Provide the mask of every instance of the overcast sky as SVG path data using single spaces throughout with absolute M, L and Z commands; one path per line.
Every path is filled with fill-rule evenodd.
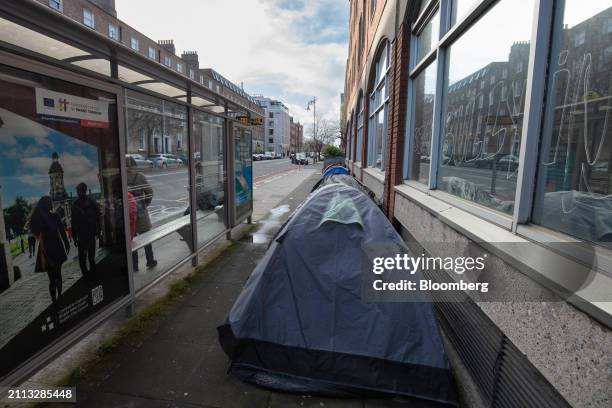
M 282 100 L 290 109 L 293 116 L 308 126 L 312 121 L 312 112 L 305 111 L 306 104 L 314 95 L 318 97 L 317 110 L 329 118 L 338 118 L 340 106 L 339 95 L 344 89 L 344 72 L 348 48 L 348 2 L 343 0 L 177 0 L 162 2 L 146 0 L 116 0 L 116 7 L 119 18 L 154 40 L 173 39 L 178 54 L 185 50 L 194 50 L 198 52 L 201 67 L 214 69 L 239 86 L 242 81 L 246 91 L 251 94 L 260 94 Z

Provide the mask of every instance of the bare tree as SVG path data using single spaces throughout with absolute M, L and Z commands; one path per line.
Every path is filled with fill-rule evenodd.
M 311 124 L 310 133 L 312 137 L 312 143 L 309 144 L 315 153 L 319 154 L 325 145 L 334 144 L 338 139 L 342 140 L 342 134 L 339 120 L 330 120 L 326 118 L 322 118 L 317 115 L 314 125 L 316 128 L 316 132 Z

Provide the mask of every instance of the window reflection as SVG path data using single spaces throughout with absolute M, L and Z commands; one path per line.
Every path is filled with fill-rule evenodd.
M 413 140 L 412 144 L 411 171 L 411 178 L 427 185 L 429 180 L 429 168 L 431 157 L 431 146 L 433 123 L 433 114 L 435 94 L 437 65 L 435 61 L 416 76 L 413 82 L 415 95 L 414 104 L 415 108 L 412 134 Z
M 138 273 L 135 277 L 136 288 L 140 288 L 173 266 L 192 252 L 192 238 L 189 211 L 189 185 L 188 166 L 189 162 L 187 134 L 187 109 L 183 106 L 135 92 L 127 92 L 127 142 L 126 161 L 129 198 L 133 200 L 135 208 L 134 236 L 132 240 L 133 258 L 133 267 Z
M 384 171 L 384 150 L 386 142 L 386 114 L 388 103 L 387 82 L 389 51 L 389 47 L 386 43 L 379 55 L 375 65 L 375 81 L 374 88 L 369 98 L 369 134 L 368 143 L 369 147 L 368 165 Z
M 454 22 L 461 20 L 475 5 L 479 0 L 455 0 L 453 1 L 455 9 L 453 14 L 454 16 Z
M 357 104 L 357 113 L 358 111 L 357 120 L 357 131 L 356 152 L 356 156 L 355 163 L 362 163 L 363 151 L 363 137 L 364 115 L 363 97 L 364 96 L 360 95 Z
M 417 54 L 416 63 L 417 63 L 432 50 L 434 49 L 438 40 L 439 20 L 439 11 L 436 11 L 433 16 L 423 29 L 417 36 Z
M 523 116 L 526 75 L 530 46 L 531 16 L 533 8 L 529 4 L 519 8 L 511 0 L 501 0 L 449 48 L 447 72 L 449 86 L 445 89 L 442 150 L 439 188 L 456 195 L 502 212 L 511 213 L 514 205 Z M 491 31 L 503 34 L 490 38 Z
M 549 76 L 549 103 L 546 108 L 545 123 L 542 140 L 539 176 L 534 213 L 534 221 L 553 229 L 591 241 L 612 247 L 612 142 L 611 117 L 612 103 L 611 80 L 612 68 L 609 49 L 612 42 L 612 9 L 608 1 L 585 2 L 574 0 L 566 0 L 562 20 L 556 23 L 553 45 L 556 52 L 551 60 Z
M 224 161 L 224 148 L 223 144 L 224 126 L 224 119 L 198 111 L 194 111 L 193 131 L 195 143 L 194 159 L 195 163 L 197 219 L 198 233 L 198 246 L 204 245 L 214 237 L 225 230 L 226 222 L 226 205 L 224 184 L 226 176 Z

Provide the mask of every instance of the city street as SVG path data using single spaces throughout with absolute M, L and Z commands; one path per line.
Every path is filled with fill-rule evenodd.
M 153 199 L 151 204 L 148 208 L 153 227 L 156 227 L 183 215 L 188 204 L 189 199 L 188 190 L 189 181 L 187 166 L 175 169 L 145 169 L 141 170 L 147 179 L 153 190 Z M 296 170 L 297 166 L 292 164 L 289 158 L 279 159 L 253 162 L 253 170 L 254 184 L 259 181 L 290 170 Z
M 282 159 L 275 159 L 271 160 L 257 161 L 253 162 L 253 174 L 255 181 L 259 178 L 283 171 L 291 169 L 295 167 L 287 157 Z

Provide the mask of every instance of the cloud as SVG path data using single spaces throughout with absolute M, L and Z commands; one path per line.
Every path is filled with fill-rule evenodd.
M 74 190 L 75 186 L 81 182 L 85 183 L 94 191 L 99 191 L 99 174 L 97 161 L 90 160 L 83 152 L 76 151 L 71 153 L 66 153 L 60 154 L 60 162 L 64 171 L 64 183 L 67 190 Z M 49 179 L 48 172 L 52 161 L 47 154 L 46 156 L 26 157 L 20 160 L 22 175 L 18 176 L 20 181 L 35 187 L 41 187 L 49 184 Z
M 0 128 L 0 146 L 3 148 L 17 145 L 17 136 L 25 136 L 38 139 L 36 143 L 51 144 L 45 139 L 48 135 L 48 129 L 41 125 L 33 121 L 23 117 L 4 109 L 0 108 L 0 118 L 2 121 L 2 125 Z
M 178 54 L 183 50 L 198 50 L 201 67 L 211 67 L 239 85 L 242 81 L 247 92 L 280 99 L 289 106 L 295 119 L 305 123 L 311 122 L 312 113 L 305 110 L 308 101 L 314 96 L 318 96 L 317 111 L 329 119 L 339 117 L 339 94 L 344 90 L 344 72 L 347 55 L 348 2 L 334 0 L 242 0 L 229 2 L 225 0 L 178 0 L 173 3 L 181 18 L 173 21 L 168 19 L 168 8 L 160 4 L 154 7 L 148 0 L 117 0 L 116 5 L 119 17 L 138 30 L 155 39 L 174 39 Z

